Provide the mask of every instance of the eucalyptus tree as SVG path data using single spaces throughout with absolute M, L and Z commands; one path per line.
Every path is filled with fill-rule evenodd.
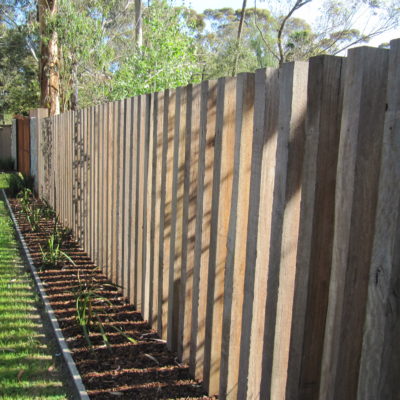
M 0 6 L 0 120 L 4 122 L 9 122 L 12 115 L 26 113 L 29 109 L 37 107 L 39 103 L 39 89 L 37 76 L 38 72 L 39 48 L 38 33 L 36 27 L 36 13 L 32 4 L 13 1 L 7 1 L 1 0 Z
M 194 37 L 194 28 L 184 16 L 184 10 L 179 7 L 172 7 L 164 0 L 154 0 L 148 6 L 143 8 L 142 16 L 143 20 L 143 41 L 142 46 L 135 46 L 135 41 L 129 42 L 130 47 L 124 49 L 124 54 L 115 62 L 110 97 L 114 99 L 186 85 L 200 80 L 200 70 L 196 45 Z
M 400 0 L 290 0 L 286 1 L 272 0 L 267 3 L 275 19 L 274 38 L 274 46 L 270 48 L 271 53 L 280 64 L 286 61 L 306 59 L 312 56 L 320 54 L 329 54 L 336 55 L 357 44 L 368 43 L 371 39 L 400 26 Z M 305 24 L 296 17 L 298 11 L 306 6 L 314 7 L 315 21 L 311 24 Z

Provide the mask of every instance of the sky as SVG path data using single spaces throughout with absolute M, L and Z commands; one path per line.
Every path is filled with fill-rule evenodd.
M 208 8 L 215 9 L 227 7 L 235 9 L 241 9 L 243 0 L 184 0 L 184 4 L 196 10 L 197 12 L 201 12 Z M 294 16 L 297 17 L 302 18 L 311 24 L 317 13 L 318 7 L 322 2 L 317 0 L 307 4 L 295 13 Z M 378 46 L 382 43 L 395 39 L 400 38 L 400 26 L 398 29 L 387 32 L 384 34 L 372 39 L 368 44 L 368 46 Z M 268 1 L 257 0 L 257 8 L 267 8 Z M 254 0 L 248 0 L 247 7 L 254 7 Z

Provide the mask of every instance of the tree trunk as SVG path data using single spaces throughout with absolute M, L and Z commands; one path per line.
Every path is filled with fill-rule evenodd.
M 141 47 L 143 43 L 142 24 L 142 0 L 135 0 L 135 35 L 136 43 L 138 47 Z
M 236 50 L 235 56 L 233 69 L 232 72 L 232 76 L 235 76 L 237 73 L 238 64 L 240 52 L 240 42 L 242 33 L 243 23 L 245 16 L 247 4 L 247 0 L 243 0 L 241 16 L 239 24 L 237 37 Z
M 71 106 L 71 110 L 73 110 L 74 111 L 78 109 L 78 94 L 79 96 L 78 87 L 78 76 L 77 78 L 78 70 L 77 60 L 74 60 L 72 66 L 72 85 Z
M 57 0 L 38 0 L 40 30 L 41 38 L 41 51 L 39 75 L 41 92 L 41 106 L 49 110 L 50 115 L 60 114 L 59 87 L 59 68 L 58 45 L 58 39 L 57 32 L 48 30 L 46 21 L 48 16 L 54 16 L 57 12 Z

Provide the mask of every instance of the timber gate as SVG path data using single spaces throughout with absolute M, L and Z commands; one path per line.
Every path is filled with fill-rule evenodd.
M 16 117 L 17 127 L 17 170 L 23 174 L 30 175 L 30 117 L 18 116 Z

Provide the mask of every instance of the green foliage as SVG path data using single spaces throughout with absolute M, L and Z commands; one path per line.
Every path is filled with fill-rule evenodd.
M 18 198 L 22 208 L 22 211 L 27 219 L 33 232 L 39 231 L 40 227 L 39 225 L 42 214 L 41 209 L 34 204 L 34 198 L 31 189 L 27 188 L 24 188 L 18 193 L 17 198 Z
M 25 187 L 18 193 L 17 197 L 20 201 L 20 203 L 24 206 L 29 206 L 33 198 L 33 195 L 32 190 L 26 187 Z
M 273 12 L 264 9 L 246 8 L 241 36 L 238 41 L 238 29 L 242 11 L 229 8 L 206 10 L 202 15 L 185 6 L 175 7 L 167 0 L 151 0 L 143 5 L 142 12 L 143 44 L 139 46 L 135 33 L 136 27 L 135 2 L 128 0 L 58 0 L 58 13 L 46 18 L 47 30 L 42 38 L 45 42 L 55 30 L 58 36 L 61 110 L 86 107 L 103 102 L 166 89 L 246 71 L 250 72 L 262 67 L 275 67 L 284 61 L 303 60 L 319 54 L 336 54 L 352 45 L 364 43 L 381 33 L 398 26 L 400 13 L 398 0 L 325 0 L 319 4 L 318 16 L 312 26 L 297 16 L 297 10 L 311 1 L 307 0 L 285 1 L 271 0 L 267 5 Z M 38 67 L 40 59 L 37 17 L 34 0 L 2 0 L 0 22 L 0 120 L 13 113 L 26 113 L 28 109 L 37 107 L 39 98 Z M 354 26 L 355 22 L 363 19 L 366 14 L 373 16 L 364 27 Z M 15 3 L 19 9 L 14 10 Z
M 28 188 L 24 188 L 18 193 L 17 198 L 18 198 L 22 208 L 22 212 L 24 213 L 27 218 L 31 211 L 31 204 L 33 199 L 33 195 L 31 190 Z
M 44 268 L 53 267 L 58 267 L 64 265 L 66 261 L 70 262 L 72 265 L 76 265 L 71 258 L 64 252 L 60 248 L 60 243 L 57 242 L 57 238 L 52 234 L 48 239 L 44 250 L 41 245 L 40 247 L 42 258 L 42 265 Z
M 84 107 L 105 100 L 106 87 L 108 86 L 111 74 L 109 70 L 114 54 L 113 48 L 109 45 L 106 32 L 103 25 L 103 19 L 108 17 L 109 10 L 105 2 L 97 1 L 82 1 L 60 0 L 57 14 L 53 17 L 47 17 L 47 27 L 49 32 L 56 31 L 58 35 L 60 54 L 60 89 L 62 110 L 70 108 L 72 95 L 79 90 L 79 106 Z
M 29 211 L 26 215 L 26 217 L 30 225 L 32 232 L 38 232 L 40 229 L 40 225 L 39 225 L 41 217 L 41 209 L 32 204 L 29 210 Z
M 90 335 L 91 332 L 100 334 L 105 345 L 109 346 L 109 342 L 101 315 L 106 313 L 108 322 L 109 321 L 115 322 L 108 313 L 113 304 L 102 294 L 108 289 L 116 290 L 118 286 L 111 284 L 98 282 L 94 279 L 90 280 L 81 280 L 79 274 L 78 275 L 79 284 L 75 291 L 76 301 L 76 318 L 82 330 L 84 336 L 89 348 L 93 350 L 93 344 Z M 131 343 L 138 343 L 135 339 L 126 334 L 123 330 L 115 325 L 107 325 L 120 334 Z
M 72 230 L 68 228 L 64 228 L 59 222 L 59 220 L 57 216 L 55 216 L 55 218 L 53 230 L 54 243 L 60 246 L 61 247 L 64 243 L 66 241 L 70 238 L 72 234 Z
M 37 47 L 37 37 L 33 31 L 35 30 L 34 25 L 24 25 L 15 27 L 0 23 L 0 120 L 3 119 L 5 114 L 26 114 L 28 110 L 37 107 L 39 101 L 38 68 L 38 64 L 34 56 L 34 51 Z M 31 49 L 27 44 L 28 39 L 32 45 Z
M 30 189 L 32 192 L 34 183 L 34 178 L 31 176 L 25 175 L 19 172 L 17 173 L 9 174 L 8 177 L 8 186 L 7 191 L 8 195 L 12 197 L 16 197 L 20 192 L 26 188 Z
M 274 46 L 272 39 L 272 33 L 275 26 L 275 22 L 269 11 L 252 8 L 246 10 L 241 38 L 239 43 L 237 40 L 238 29 L 242 11 L 229 8 L 212 10 L 210 9 L 204 11 L 204 19 L 205 23 L 208 28 L 200 33 L 197 38 L 199 47 L 200 61 L 202 65 L 202 79 L 209 79 L 232 75 L 237 57 L 237 68 L 236 73 L 243 72 L 251 72 L 258 68 L 269 66 L 276 66 L 277 62 L 271 52 Z
M 197 60 L 195 43 L 194 38 L 190 36 L 191 27 L 185 23 L 182 10 L 168 6 L 167 1 L 157 0 L 152 2 L 143 14 L 143 45 L 139 48 L 134 48 L 115 65 L 116 71 L 114 75 L 110 95 L 111 99 L 123 98 L 139 94 L 155 92 L 164 89 L 182 86 L 199 79 L 200 69 Z
M 41 208 L 42 217 L 48 219 L 52 219 L 56 217 L 56 213 L 55 212 L 47 201 L 48 200 L 42 199 L 43 204 Z M 57 225 L 58 218 L 56 221 L 55 228 Z

